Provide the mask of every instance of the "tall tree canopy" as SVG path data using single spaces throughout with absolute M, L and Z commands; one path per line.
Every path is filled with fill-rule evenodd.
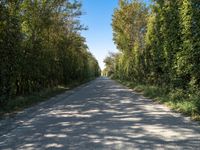
M 88 50 L 87 46 L 85 43 L 85 38 L 81 36 L 80 31 L 85 29 L 78 19 L 81 14 L 81 3 L 76 0 L 73 1 L 69 0 L 22 0 L 1 0 L 0 3 L 0 105 L 7 103 L 9 99 L 18 95 L 27 94 L 31 92 L 38 91 L 44 88 L 53 87 L 59 85 L 66 85 L 74 81 L 79 81 L 98 76 L 100 74 L 100 70 L 97 61 L 94 57 Z
M 119 6 L 115 9 L 112 22 L 113 32 L 113 39 L 120 53 L 108 56 L 105 60 L 106 67 L 105 71 L 109 72 L 108 74 L 116 78 L 132 81 L 144 84 L 153 85 L 164 87 L 172 91 L 175 89 L 181 89 L 187 91 L 199 91 L 200 85 L 200 10 L 200 1 L 196 0 L 153 0 L 153 2 L 148 8 L 144 2 L 136 0 L 119 0 Z M 107 63 L 107 60 L 112 60 L 113 63 Z
M 113 30 L 113 39 L 118 48 L 123 54 L 119 57 L 122 61 L 120 62 L 124 64 L 118 66 L 123 66 L 123 68 L 121 72 L 125 72 L 123 73 L 125 77 L 126 78 L 132 80 L 140 80 L 141 78 L 141 74 L 143 74 L 144 75 L 141 69 L 137 69 L 140 67 L 144 68 L 144 61 L 143 57 L 145 42 L 144 42 L 146 30 L 148 13 L 148 9 L 144 4 L 137 1 L 135 1 L 129 2 L 124 0 L 120 0 L 119 3 L 119 8 L 115 9 L 113 16 L 112 24 Z

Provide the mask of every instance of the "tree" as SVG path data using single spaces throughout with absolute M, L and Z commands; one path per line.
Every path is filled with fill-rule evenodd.
M 141 2 L 135 0 L 130 2 L 128 1 L 120 0 L 119 3 L 119 8 L 115 10 L 112 21 L 113 33 L 113 39 L 119 50 L 123 53 L 124 65 L 124 76 L 128 78 L 127 79 L 135 81 L 141 81 L 143 76 L 144 76 L 144 61 L 143 56 L 145 45 L 144 39 L 146 31 L 147 22 L 148 14 L 148 8 Z
M 16 80 L 15 75 L 17 76 L 18 69 L 18 65 L 20 60 L 20 52 L 21 54 L 20 45 L 20 41 L 22 37 L 20 30 L 19 6 L 19 1 L 3 1 L 1 2 L 0 3 L 0 52 L 0 103 L 4 104 L 6 100 L 10 98 L 15 92 L 15 84 Z
M 60 85 L 66 85 L 72 82 L 87 80 L 99 76 L 100 70 L 97 62 L 93 55 L 89 52 L 85 42 L 85 38 L 81 36 L 80 31 L 85 29 L 78 18 L 81 14 L 81 3 L 75 0 L 74 1 L 64 0 L 54 0 L 50 1 L 44 0 L 18 0 L 14 1 L 1 1 L 0 4 L 0 69 L 0 105 L 6 104 L 10 99 L 20 95 L 28 94 L 33 92 L 42 90 L 44 88 L 51 88 Z
M 181 49 L 177 56 L 177 72 L 180 77 L 182 80 L 182 85 L 185 81 L 185 87 L 188 86 L 188 83 L 192 84 L 192 86 L 199 86 L 200 84 L 200 70 L 199 72 L 200 66 L 199 60 L 200 56 L 200 33 L 200 29 L 199 24 L 200 26 L 200 21 L 199 17 L 197 17 L 200 11 L 200 2 L 199 2 L 195 0 L 185 0 L 181 2 L 180 10 L 181 25 L 180 23 L 181 29 L 181 40 L 182 44 Z

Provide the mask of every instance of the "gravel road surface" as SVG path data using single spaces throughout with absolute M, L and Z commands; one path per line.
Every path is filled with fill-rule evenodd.
M 183 149 L 200 149 L 200 127 L 197 122 L 190 121 L 190 119 L 172 111 L 163 105 L 153 103 L 152 101 L 137 94 L 133 91 L 107 78 L 101 77 L 77 88 L 52 98 L 51 99 L 36 106 L 27 109 L 13 117 L 4 119 L 0 121 L 0 149 L 3 150 L 42 150 L 47 149 L 58 150 L 62 149 L 67 150 L 96 150 L 100 149 L 111 150 L 111 149 L 115 150 L 164 149 L 172 149 L 176 150 Z

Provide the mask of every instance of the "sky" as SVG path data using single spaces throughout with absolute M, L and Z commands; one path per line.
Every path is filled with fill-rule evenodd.
M 112 29 L 111 25 L 112 21 L 112 15 L 114 11 L 114 9 L 118 7 L 118 0 L 82 0 L 82 10 L 84 14 L 81 17 L 81 23 L 88 27 L 88 30 L 84 31 L 82 31 L 82 34 L 86 39 L 87 44 L 89 48 L 89 50 L 95 57 L 98 61 L 101 68 L 102 69 L 104 68 L 104 64 L 103 62 L 104 58 L 108 55 L 109 52 L 117 52 L 116 46 L 113 42 L 112 38 Z

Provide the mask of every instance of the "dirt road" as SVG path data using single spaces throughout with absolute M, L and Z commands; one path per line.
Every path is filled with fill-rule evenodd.
M 150 100 L 146 99 L 127 88 L 109 79 L 101 77 L 85 85 L 73 90 L 57 96 L 41 104 L 28 109 L 11 119 L 1 120 L 0 123 L 0 150 L 7 150 L 24 149 L 29 150 L 36 149 L 40 150 L 49 149 L 91 150 L 106 149 L 132 150 L 143 149 L 200 149 L 200 126 L 196 123 L 189 120 L 189 119 L 171 111 L 166 107 L 159 104 L 155 104 Z

